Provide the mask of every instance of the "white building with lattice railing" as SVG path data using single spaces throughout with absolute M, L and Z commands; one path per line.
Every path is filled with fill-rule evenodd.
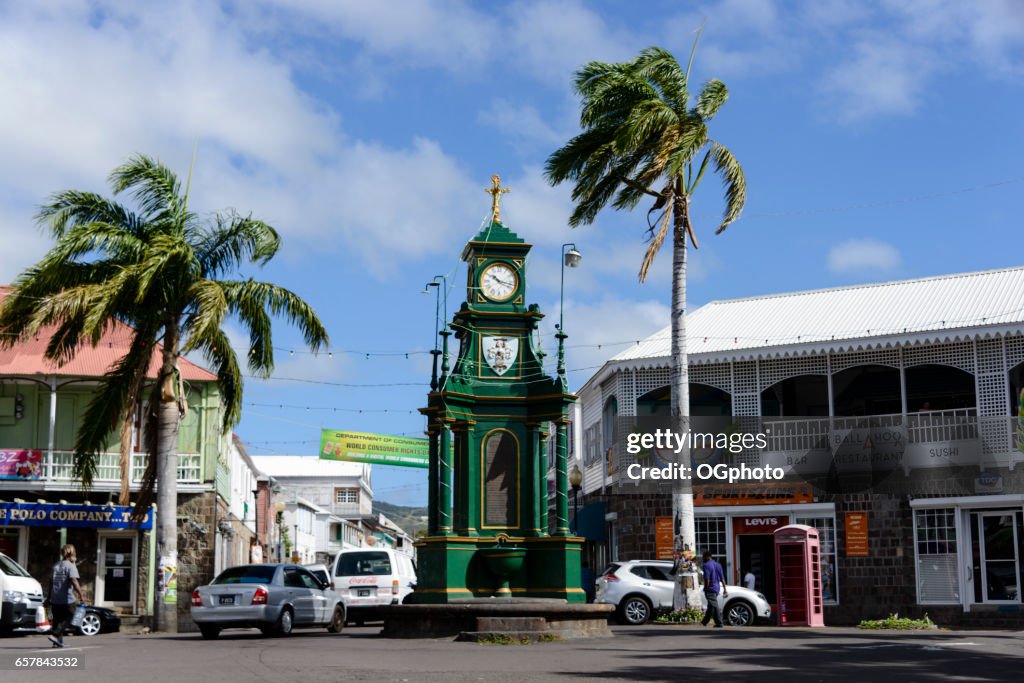
M 769 598 L 775 592 L 770 530 L 788 523 L 808 523 L 820 529 L 829 613 L 835 622 L 903 610 L 953 614 L 1020 613 L 1024 539 L 1024 455 L 1016 447 L 1017 408 L 1024 383 L 1024 267 L 898 281 L 711 302 L 687 315 L 691 415 L 753 420 L 765 432 L 768 447 L 726 456 L 729 463 L 783 467 L 788 483 L 732 488 L 696 487 L 697 545 L 720 556 L 733 582 L 751 568 Z M 590 537 L 589 556 L 592 564 L 667 553 L 655 534 L 656 518 L 672 514 L 669 494 L 632 493 L 624 472 L 637 457 L 625 452 L 625 436 L 643 424 L 670 427 L 670 327 L 614 355 L 580 390 L 574 416 L 574 452 L 583 473 L 580 533 Z M 837 468 L 837 434 L 898 441 L 898 466 L 870 486 L 843 486 L 863 475 Z M 847 516 L 868 513 L 868 553 L 846 536 Z M 809 456 L 832 474 L 799 464 Z

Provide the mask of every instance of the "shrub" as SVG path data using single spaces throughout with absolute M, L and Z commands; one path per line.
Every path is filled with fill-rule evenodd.
M 655 621 L 658 623 L 677 624 L 697 623 L 701 621 L 704 613 L 702 611 L 694 609 L 685 609 L 671 612 L 657 617 Z
M 921 619 L 902 618 L 897 614 L 892 614 L 885 619 L 873 620 L 863 620 L 858 624 L 858 628 L 876 630 L 925 630 L 938 628 L 930 619 L 927 614 Z

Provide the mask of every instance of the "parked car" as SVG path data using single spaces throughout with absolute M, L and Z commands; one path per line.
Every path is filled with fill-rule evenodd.
M 331 570 L 327 565 L 321 564 L 312 564 L 303 566 L 308 570 L 323 583 L 328 584 L 333 591 L 334 588 L 334 582 L 331 576 Z
M 675 577 L 672 571 L 673 563 L 669 561 L 645 560 L 631 560 L 611 563 L 596 581 L 596 595 L 595 602 L 615 605 L 617 609 L 617 618 L 622 623 L 633 625 L 644 624 L 657 614 L 670 612 L 672 608 Z M 771 607 L 764 595 L 756 591 L 737 586 L 726 586 L 728 597 L 718 594 L 719 605 L 724 622 L 736 626 L 752 625 L 759 619 L 771 618 Z M 702 591 L 702 602 L 705 609 L 707 605 Z
M 94 636 L 101 633 L 116 632 L 120 630 L 121 621 L 117 613 L 110 609 L 87 604 L 85 607 L 86 611 L 80 626 L 74 629 L 74 633 L 85 636 Z
M 11 631 L 22 629 L 35 629 L 36 610 L 44 602 L 43 591 L 40 583 L 15 561 L 7 555 L 0 553 L 0 594 L 2 594 L 2 605 L 0 605 L 0 630 Z
M 343 550 L 335 557 L 332 574 L 336 590 L 345 602 L 350 621 L 360 624 L 364 621 L 375 617 L 377 608 L 388 605 L 399 604 L 413 591 L 416 583 L 415 567 L 410 557 L 391 548 L 372 549 L 361 548 Z
M 294 627 L 326 626 L 328 631 L 338 634 L 343 628 L 346 616 L 345 604 L 337 594 L 304 567 L 288 564 L 259 564 L 237 566 L 225 570 L 208 585 L 194 589 L 191 599 L 191 618 L 199 627 L 204 639 L 214 639 L 225 628 L 258 628 L 266 635 L 288 635 Z

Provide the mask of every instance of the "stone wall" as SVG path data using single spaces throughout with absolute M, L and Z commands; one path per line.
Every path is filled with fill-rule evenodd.
M 216 537 L 216 527 L 215 512 L 217 508 L 216 496 L 212 491 L 200 494 L 178 494 L 178 566 L 177 587 L 178 631 L 184 632 L 197 630 L 190 617 L 191 593 L 197 587 L 209 583 L 213 578 Z

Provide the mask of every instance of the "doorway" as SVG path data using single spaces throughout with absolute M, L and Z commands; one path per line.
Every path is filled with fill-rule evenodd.
M 136 535 L 112 534 L 102 534 L 99 538 L 99 566 L 97 570 L 96 602 L 101 606 L 134 609 L 137 573 L 137 539 Z
M 769 603 L 776 604 L 776 581 L 774 555 L 774 538 L 772 534 L 744 534 L 736 536 L 738 553 L 739 585 L 742 585 L 742 578 L 748 568 L 756 578 L 755 589 L 764 594 Z
M 1004 604 L 1010 603 L 1021 604 L 1021 569 L 1022 515 L 1020 510 L 974 511 L 971 516 L 972 550 L 975 593 L 976 602 Z

